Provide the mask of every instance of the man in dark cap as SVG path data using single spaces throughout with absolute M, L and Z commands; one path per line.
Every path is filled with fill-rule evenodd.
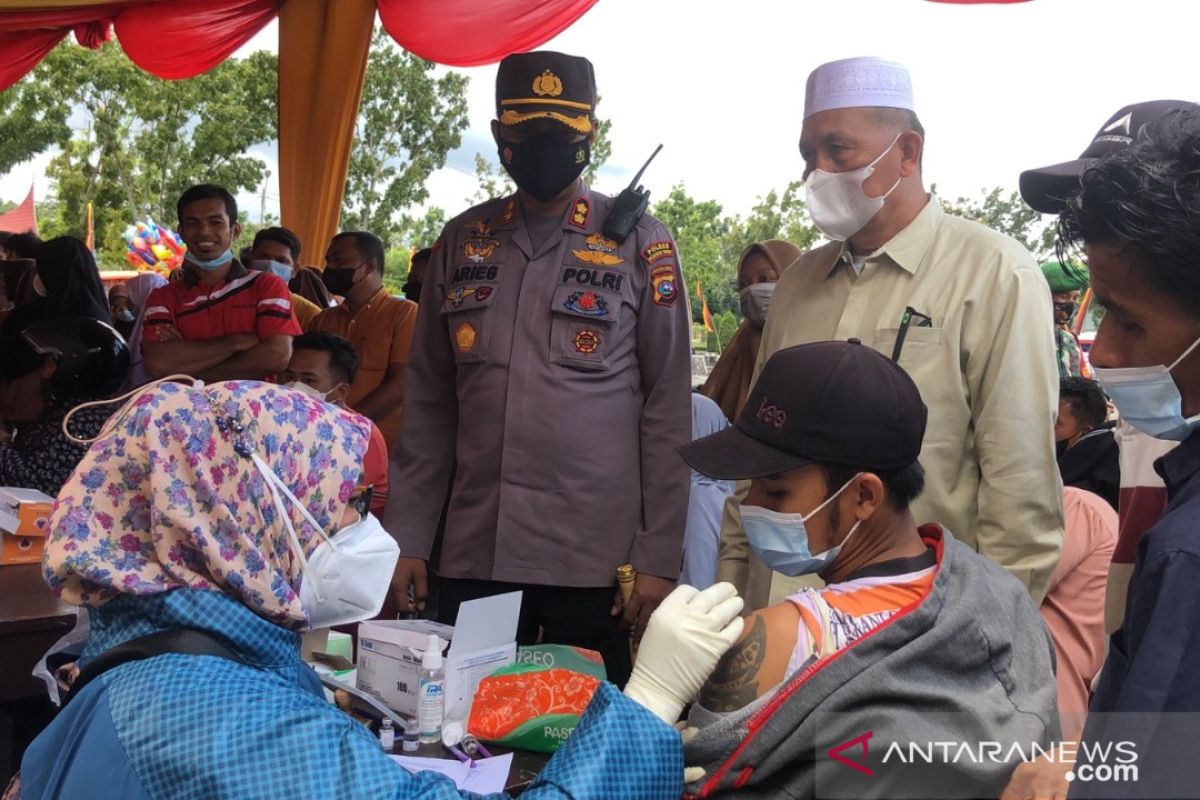
M 1196 715 L 1200 701 L 1200 540 L 1195 536 L 1200 515 L 1200 277 L 1195 258 L 1200 245 L 1200 108 L 1188 103 L 1162 101 L 1125 107 L 1109 120 L 1084 155 L 1091 162 L 1076 166 L 1076 178 L 1063 178 L 1064 164 L 1022 175 L 1022 195 L 1035 209 L 1060 212 L 1058 229 L 1061 251 L 1086 255 L 1095 297 L 1106 309 L 1090 355 L 1097 378 L 1125 422 L 1150 438 L 1177 445 L 1153 463 L 1165 484 L 1166 510 L 1137 539 L 1122 622 L 1110 639 L 1107 657 L 1094 691 L 1083 741 L 1097 747 L 1078 750 L 1080 762 L 1069 774 L 1044 761 L 1016 772 L 1005 798 L 1064 796 L 1069 778 L 1095 775 L 1102 766 L 1094 756 L 1116 741 L 1133 753 L 1138 768 L 1101 783 L 1082 782 L 1071 787 L 1071 797 L 1191 797 L 1200 783 L 1200 763 L 1195 759 Z M 1130 542 L 1124 529 L 1130 519 L 1122 496 L 1122 529 L 1114 560 Z M 1122 480 L 1126 476 L 1127 451 L 1122 441 Z
M 673 239 L 661 222 L 644 215 L 622 242 L 602 233 L 614 201 L 582 183 L 596 129 L 596 86 L 590 61 L 550 51 L 511 55 L 499 64 L 494 129 L 500 160 L 518 187 L 514 195 L 477 206 L 449 223 L 436 245 L 426 273 L 410 361 L 401 440 L 394 457 L 399 467 L 393 524 L 403 551 L 395 585 L 402 591 L 412 586 L 418 611 L 426 595 L 426 565 L 448 488 L 450 499 L 438 571 L 440 581 L 439 616 L 453 623 L 460 601 L 516 589 L 525 590 L 518 641 L 532 644 L 540 627 L 545 641 L 586 646 L 604 654 L 610 679 L 620 682 L 628 670 L 628 654 L 613 608 L 616 568 L 629 562 L 638 574 L 630 602 L 623 606 L 623 628 L 639 629 L 679 576 L 690 474 L 673 449 L 690 439 L 690 318 Z
M 955 763 L 931 763 L 915 769 L 880 760 L 894 742 L 906 748 L 918 729 L 932 740 L 973 742 L 984 729 L 993 741 L 1047 744 L 1057 733 L 1054 680 L 1048 639 L 1028 591 L 1001 567 L 929 520 L 914 518 L 913 504 L 925 487 L 925 474 L 919 462 L 928 415 L 917 385 L 899 365 L 857 340 L 796 345 L 776 351 L 767 361 L 735 425 L 680 449 L 691 467 L 713 478 L 751 482 L 740 512 L 750 547 L 767 566 L 787 576 L 820 575 L 824 589 L 804 589 L 747 617 L 740 640 L 725 654 L 692 709 L 688 723 L 702 729 L 685 751 L 690 793 L 708 797 L 995 797 L 1012 770 L 1002 762 L 972 765 L 970 776 Z M 812 755 L 846 751 L 867 769 L 865 776 Z M 858 739 L 863 748 L 843 746 Z

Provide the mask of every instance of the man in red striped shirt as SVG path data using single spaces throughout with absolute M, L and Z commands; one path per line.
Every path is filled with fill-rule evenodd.
M 153 378 L 182 372 L 209 382 L 240 379 L 263 380 L 285 369 L 291 356 L 291 338 L 301 333 L 286 284 L 272 273 L 249 270 L 233 257 L 231 246 L 241 233 L 235 198 L 224 188 L 212 185 L 196 185 L 185 191 L 177 203 L 181 236 L 188 248 L 182 278 L 152 292 L 146 302 L 142 350 L 146 367 Z

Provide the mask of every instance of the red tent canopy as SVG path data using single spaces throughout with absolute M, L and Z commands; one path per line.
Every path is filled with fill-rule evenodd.
M 561 32 L 595 4 L 594 0 L 309 0 L 0 0 L 0 90 L 6 89 L 30 71 L 71 31 L 82 46 L 98 47 L 113 33 L 132 62 L 158 77 L 174 79 L 196 76 L 222 62 L 277 15 L 280 19 L 279 86 L 281 211 L 284 223 L 317 251 L 336 231 L 376 10 L 391 36 L 407 50 L 434 62 L 462 66 L 495 62 L 509 53 L 532 49 Z
M 0 215 L 0 231 L 19 233 L 29 231 L 37 233 L 37 225 L 35 213 L 33 190 L 32 185 L 24 201 L 15 208 Z

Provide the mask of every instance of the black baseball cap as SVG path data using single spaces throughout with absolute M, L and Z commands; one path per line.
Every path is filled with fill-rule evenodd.
M 1080 185 L 1080 175 L 1101 157 L 1124 149 L 1141 135 L 1145 126 L 1176 112 L 1200 107 L 1191 102 L 1176 100 L 1155 100 L 1125 106 L 1112 115 L 1101 127 L 1088 147 L 1078 159 L 1022 172 L 1019 179 L 1020 193 L 1027 204 L 1039 212 L 1057 214 L 1065 209 L 1065 201 Z
M 746 405 L 733 426 L 679 448 L 680 455 L 695 471 L 724 481 L 764 477 L 814 463 L 884 471 L 899 470 L 918 461 L 928 416 L 916 384 L 901 367 L 855 338 L 845 342 L 823 342 L 787 347 L 770 356 L 750 393 Z
M 596 86 L 593 66 L 588 59 L 552 51 L 537 51 L 509 55 L 500 62 L 496 83 L 497 117 L 501 125 L 513 126 L 537 119 L 551 119 L 579 133 L 588 134 L 593 131 L 592 118 L 596 102 Z

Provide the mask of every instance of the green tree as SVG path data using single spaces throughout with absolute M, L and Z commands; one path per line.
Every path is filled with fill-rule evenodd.
M 247 151 L 254 145 L 276 139 L 276 58 L 262 51 L 243 59 L 230 59 L 204 74 L 188 80 L 164 82 L 134 67 L 114 42 L 93 51 L 67 42 L 55 48 L 29 76 L 0 95 L 0 108 L 7 113 L 1 126 L 32 121 L 33 131 L 18 147 L 6 135 L 0 149 L 0 171 L 54 146 L 60 151 L 46 167 L 53 201 L 44 204 L 39 220 L 48 232 L 85 236 L 87 203 L 94 203 L 97 247 L 106 265 L 122 257 L 125 247 L 121 235 L 128 224 L 149 217 L 164 225 L 175 224 L 175 201 L 184 188 L 198 182 L 218 182 L 236 193 L 258 187 L 266 165 Z M 73 131 L 65 120 L 82 123 Z
M 433 74 L 434 64 L 401 50 L 380 27 L 373 38 L 347 180 L 343 227 L 369 230 L 389 240 L 397 230 L 399 212 L 428 198 L 427 181 L 431 173 L 445 165 L 448 153 L 460 145 L 462 132 L 467 126 L 466 76 L 452 71 L 436 79 Z
M 702 286 L 713 315 L 738 309 L 736 263 L 730 263 L 729 252 L 730 242 L 737 223 L 722 214 L 722 206 L 713 200 L 698 201 L 688 194 L 683 184 L 677 184 L 666 197 L 653 206 L 652 214 L 667 226 L 675 238 L 682 274 L 691 301 L 693 320 L 700 321 L 702 311 L 696 292 L 697 280 Z
M 781 194 L 773 189 L 760 198 L 741 227 L 743 242 L 739 251 L 751 243 L 773 239 L 781 239 L 789 242 L 806 251 L 823 236 L 809 220 L 805 203 L 802 198 L 802 181 L 792 181 Z
M 996 187 L 990 190 L 981 190 L 979 199 L 960 197 L 952 202 L 943 201 L 943 206 L 948 213 L 978 222 L 992 229 L 1015 238 L 1040 261 L 1053 254 L 1055 239 L 1055 230 L 1040 213 L 1025 204 L 1017 192 Z M 930 190 L 936 193 L 935 183 Z

